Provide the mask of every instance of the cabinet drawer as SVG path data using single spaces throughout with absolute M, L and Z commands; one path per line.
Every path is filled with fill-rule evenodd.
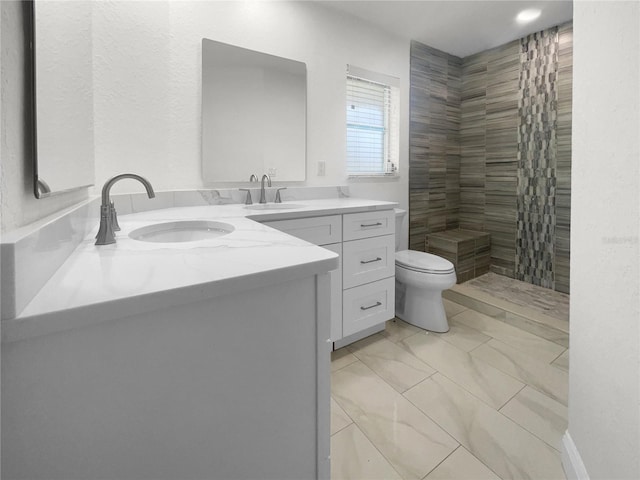
M 343 215 L 343 238 L 345 241 L 350 240 L 356 240 L 364 238 L 391 234 L 395 234 L 395 217 L 394 210 L 387 210 L 383 211 L 366 212 Z
M 377 325 L 394 317 L 395 303 L 395 278 L 391 277 L 371 283 L 352 288 L 344 291 L 343 298 L 343 336 L 349 336 L 370 327 Z
M 325 216 L 306 218 L 263 222 L 263 224 L 289 234 L 317 245 L 323 245 L 342 242 L 342 232 L 341 215 L 333 215 L 331 216 Z
M 343 282 L 344 288 L 349 288 L 390 277 L 395 274 L 395 235 L 387 235 L 383 236 L 345 242 L 343 245 Z

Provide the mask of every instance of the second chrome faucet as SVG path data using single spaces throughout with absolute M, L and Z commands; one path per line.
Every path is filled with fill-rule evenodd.
M 267 203 L 266 199 L 265 190 L 265 178 L 268 182 L 268 187 L 272 186 L 271 182 L 271 178 L 266 174 L 265 173 L 262 177 L 261 182 L 261 188 L 259 204 L 263 204 Z
M 265 183 L 265 179 L 267 182 L 267 186 L 270 187 L 272 186 L 272 182 L 270 177 L 268 174 L 264 174 L 261 179 L 261 184 L 259 204 L 267 204 L 266 196 Z M 251 189 L 240 188 L 239 191 L 246 191 L 247 193 L 245 201 L 246 205 L 252 205 Z M 286 187 L 282 187 L 277 189 L 275 200 L 275 203 L 281 203 L 281 196 L 280 191 L 286 189 Z M 258 182 L 258 178 L 255 174 L 251 174 L 249 181 L 251 183 Z

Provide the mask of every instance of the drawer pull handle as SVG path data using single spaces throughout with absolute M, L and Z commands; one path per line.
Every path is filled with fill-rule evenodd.
M 361 260 L 360 263 L 363 264 L 367 264 L 375 262 L 380 261 L 383 259 L 379 257 L 376 258 L 372 260 L 364 261 Z
M 381 222 L 377 222 L 373 224 L 361 224 L 361 228 L 371 227 L 382 226 L 383 224 Z
M 366 310 L 377 307 L 382 305 L 382 303 L 378 301 L 376 304 L 366 307 L 360 306 L 361 310 Z

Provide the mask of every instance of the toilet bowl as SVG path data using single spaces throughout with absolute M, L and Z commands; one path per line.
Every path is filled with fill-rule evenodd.
M 455 266 L 449 261 L 441 257 L 428 253 L 410 250 L 398 251 L 399 243 L 397 234 L 395 261 L 396 291 L 396 304 L 395 313 L 397 317 L 413 325 L 429 331 L 442 333 L 448 331 L 449 327 L 442 299 L 442 291 L 452 287 L 456 282 Z M 402 221 L 406 211 L 396 209 L 396 233 L 400 232 Z

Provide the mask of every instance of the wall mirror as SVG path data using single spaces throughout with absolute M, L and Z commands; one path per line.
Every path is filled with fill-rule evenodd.
M 276 181 L 304 181 L 306 174 L 306 67 L 304 63 L 262 53 L 203 38 L 202 45 L 202 160 L 203 180 L 205 184 L 215 182 L 246 182 L 253 173 L 259 177 L 266 173 Z
M 33 112 L 34 179 L 34 192 L 37 199 L 68 191 L 90 186 L 94 183 L 93 89 L 92 73 L 92 2 L 80 1 L 35 1 L 26 3 L 32 34 Z

